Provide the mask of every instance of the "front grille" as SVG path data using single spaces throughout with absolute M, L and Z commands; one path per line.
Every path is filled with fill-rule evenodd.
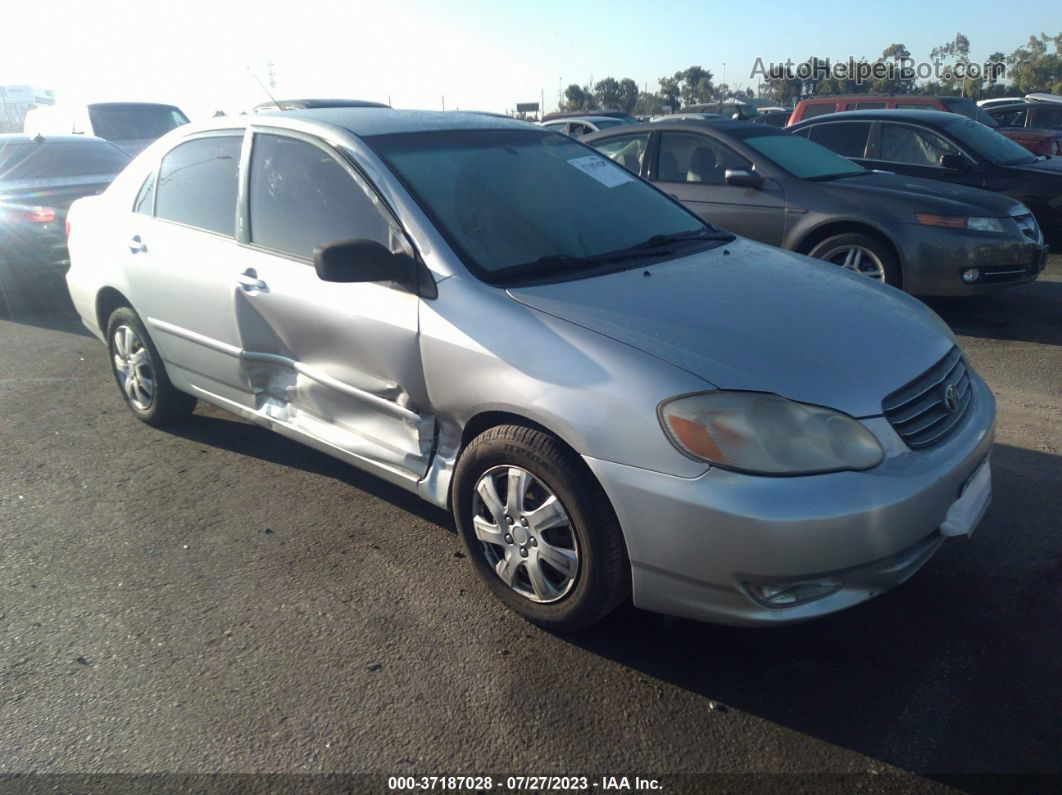
M 882 403 L 883 412 L 897 433 L 911 449 L 928 448 L 943 441 L 957 428 L 972 402 L 973 392 L 967 368 L 960 350 L 954 346 L 947 355 L 915 380 L 887 396 Z M 948 401 L 949 395 L 953 401 L 950 407 Z
M 1025 213 L 1013 216 L 1013 217 L 1018 226 L 1026 237 L 1036 242 L 1040 242 L 1040 231 L 1035 219 L 1031 213 Z

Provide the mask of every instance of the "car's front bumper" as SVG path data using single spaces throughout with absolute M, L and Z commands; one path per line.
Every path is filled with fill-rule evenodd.
M 1046 265 L 1048 248 L 1045 244 L 1028 239 L 1001 237 L 911 224 L 907 226 L 906 239 L 900 243 L 904 262 L 903 274 L 905 291 L 919 296 L 954 296 L 982 294 L 1035 280 Z M 977 281 L 970 283 L 963 282 L 962 272 L 975 267 L 982 274 Z
M 714 622 L 744 625 L 773 625 L 802 620 L 830 613 L 864 601 L 906 580 L 930 558 L 945 538 L 938 530 L 973 473 L 986 460 L 993 440 L 995 411 L 993 397 L 981 379 L 973 373 L 974 403 L 951 438 L 934 448 L 910 452 L 883 417 L 864 420 L 886 448 L 886 460 L 873 470 L 786 478 L 752 476 L 714 468 L 697 478 L 681 478 L 591 458 L 585 459 L 611 499 L 622 526 L 632 566 L 634 603 L 645 609 Z M 790 607 L 764 607 L 750 596 L 745 583 L 803 580 L 827 575 L 841 579 L 840 589 L 819 599 Z

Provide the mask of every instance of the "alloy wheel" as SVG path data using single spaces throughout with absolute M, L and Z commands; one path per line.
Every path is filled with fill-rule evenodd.
M 522 467 L 511 466 L 494 466 L 482 474 L 476 484 L 473 499 L 473 528 L 488 563 L 502 581 L 519 594 L 533 602 L 546 603 L 558 601 L 568 594 L 574 586 L 580 570 L 579 548 L 568 514 L 558 498 L 543 482 Z
M 130 403 L 139 411 L 146 411 L 150 408 L 155 392 L 155 377 L 149 353 L 143 342 L 131 326 L 123 324 L 116 327 L 113 336 L 113 364 L 119 384 Z
M 884 264 L 875 252 L 863 246 L 846 244 L 823 252 L 818 255 L 821 259 L 881 282 L 886 282 L 886 272 Z

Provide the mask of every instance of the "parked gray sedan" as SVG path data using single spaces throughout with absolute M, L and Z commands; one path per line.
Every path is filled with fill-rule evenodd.
M 948 537 L 971 534 L 991 498 L 989 455 L 994 429 L 994 400 L 937 315 L 915 299 L 847 271 L 721 232 L 592 149 L 536 126 L 484 115 L 348 108 L 292 111 L 185 126 L 147 149 L 101 196 L 77 201 L 71 211 L 69 291 L 86 327 L 108 344 L 116 384 L 134 416 L 155 426 L 186 419 L 199 398 L 335 456 L 452 510 L 471 562 L 493 592 L 520 615 L 551 629 L 589 626 L 629 597 L 646 609 L 722 622 L 763 626 L 810 618 L 864 601 L 912 576 Z
M 706 220 L 741 235 L 822 259 L 919 295 L 969 295 L 1034 280 L 1046 264 L 1047 248 L 1031 211 L 1018 200 L 975 188 L 918 178 L 870 171 L 803 137 L 752 122 L 683 120 L 678 119 L 599 132 L 580 140 L 656 184 Z

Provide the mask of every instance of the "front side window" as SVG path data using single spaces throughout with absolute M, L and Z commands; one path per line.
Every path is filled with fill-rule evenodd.
M 749 161 L 718 141 L 703 135 L 667 132 L 662 134 L 660 141 L 658 179 L 662 181 L 700 183 L 719 185 L 725 184 L 725 172 L 729 169 L 747 169 L 751 167 Z
M 1027 114 L 1026 109 L 1017 109 L 1015 110 L 999 111 L 989 114 L 994 118 L 1003 126 L 1018 127 L 1024 127 Z
M 819 124 L 810 128 L 810 140 L 823 146 L 842 156 L 850 158 L 860 158 L 864 157 L 871 124 L 867 122 L 839 122 Z
M 311 258 L 316 247 L 333 242 L 360 239 L 373 240 L 393 250 L 390 224 L 378 206 L 378 199 L 363 188 L 346 168 L 321 147 L 298 139 L 268 134 L 255 134 L 251 159 L 249 198 L 250 238 L 254 244 L 301 258 Z
M 947 123 L 944 130 L 970 150 L 992 163 L 999 165 L 1018 165 L 1034 162 L 1036 159 L 1030 152 L 1006 137 L 978 122 L 964 118 Z
M 490 282 L 548 274 L 553 278 L 568 278 L 563 274 L 582 273 L 606 256 L 670 236 L 713 235 L 718 242 L 719 234 L 685 209 L 610 160 L 565 137 L 537 130 L 498 129 L 494 130 L 451 130 L 372 136 L 364 139 L 383 159 L 473 273 Z
M 597 141 L 590 143 L 597 151 L 635 174 L 640 174 L 649 137 L 648 133 L 641 133 L 613 138 L 603 141 Z
M 926 130 L 912 126 L 885 123 L 881 129 L 881 150 L 880 159 L 888 162 L 901 163 L 919 166 L 938 166 L 941 155 L 957 153 L 955 147 L 939 136 Z
M 157 185 L 156 217 L 232 237 L 234 233 L 237 198 L 238 170 L 243 136 L 226 135 L 197 138 L 178 145 L 162 159 Z

